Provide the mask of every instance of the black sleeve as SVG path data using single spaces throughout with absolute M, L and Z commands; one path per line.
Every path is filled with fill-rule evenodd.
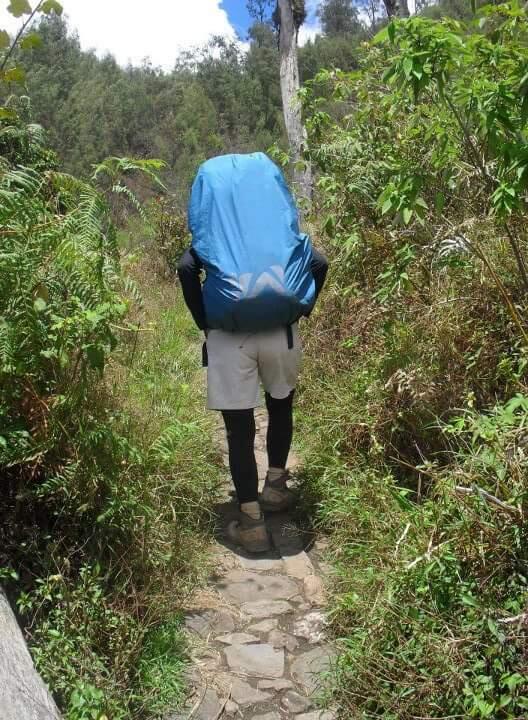
M 316 301 L 324 285 L 326 279 L 328 268 L 328 262 L 325 256 L 314 248 L 312 248 L 311 270 L 315 281 L 316 295 Z
M 203 300 L 200 273 L 203 267 L 199 259 L 192 249 L 188 248 L 185 252 L 180 260 L 177 270 L 180 281 L 185 302 L 196 324 L 200 330 L 206 330 L 207 326 Z

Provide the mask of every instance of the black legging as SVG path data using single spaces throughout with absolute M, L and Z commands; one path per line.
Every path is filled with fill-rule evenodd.
M 229 451 L 230 470 L 240 504 L 258 500 L 258 474 L 254 451 L 254 445 L 256 429 L 253 409 L 247 410 L 227 410 L 222 412 L 226 428 Z M 269 466 L 283 469 L 286 465 L 291 445 L 293 432 L 293 419 L 292 414 L 294 391 L 285 399 L 274 399 L 267 392 L 265 397 L 269 418 L 267 437 L 267 447 Z

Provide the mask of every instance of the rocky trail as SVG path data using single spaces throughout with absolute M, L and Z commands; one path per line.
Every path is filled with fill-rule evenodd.
M 321 697 L 325 676 L 336 653 L 325 635 L 325 593 L 323 579 L 330 570 L 322 559 L 324 543 L 313 539 L 313 535 L 302 530 L 288 513 L 268 514 L 267 520 L 273 542 L 273 550 L 264 556 L 247 557 L 241 548 L 231 545 L 224 534 L 229 521 L 236 517 L 236 506 L 231 494 L 232 487 L 227 474 L 224 492 L 217 510 L 218 518 L 216 537 L 212 548 L 214 569 L 207 586 L 198 591 L 187 611 L 185 621 L 193 653 L 193 663 L 189 676 L 192 691 L 185 710 L 167 720 L 286 720 L 335 720 L 335 713 L 317 709 L 317 700 Z M 266 413 L 258 410 L 256 417 L 257 423 L 256 456 L 262 483 L 267 469 L 265 447 Z M 227 466 L 227 448 L 223 430 L 219 429 L 217 439 Z M 290 468 L 296 465 L 295 457 L 290 457 Z

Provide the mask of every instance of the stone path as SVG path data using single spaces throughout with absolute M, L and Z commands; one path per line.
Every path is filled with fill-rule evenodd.
M 231 493 L 231 483 L 226 476 L 225 496 L 217 509 L 219 520 L 215 543 L 212 549 L 215 568 L 207 588 L 196 595 L 186 615 L 185 623 L 190 636 L 194 663 L 190 673 L 192 693 L 184 713 L 170 716 L 167 720 L 335 720 L 335 713 L 317 709 L 316 701 L 321 694 L 325 673 L 330 667 L 335 652 L 325 637 L 325 592 L 322 578 L 329 569 L 320 558 L 325 545 L 300 530 L 288 514 L 269 514 L 267 520 L 274 546 L 273 550 L 264 556 L 250 557 L 226 539 L 225 528 L 237 513 Z M 256 452 L 260 478 L 264 477 L 267 467 L 265 448 L 266 416 L 258 410 Z M 223 432 L 219 430 L 218 439 L 227 466 L 227 447 Z

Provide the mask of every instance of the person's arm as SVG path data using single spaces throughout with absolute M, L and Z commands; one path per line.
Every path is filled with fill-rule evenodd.
M 200 330 L 205 332 L 207 328 L 206 316 L 204 307 L 200 274 L 203 267 L 199 259 L 192 249 L 188 248 L 184 253 L 178 265 L 177 271 L 180 281 L 185 302 L 192 315 L 194 321 Z
M 316 299 L 317 300 L 325 282 L 328 270 L 328 261 L 324 255 L 314 248 L 312 248 L 311 271 L 315 281 Z

